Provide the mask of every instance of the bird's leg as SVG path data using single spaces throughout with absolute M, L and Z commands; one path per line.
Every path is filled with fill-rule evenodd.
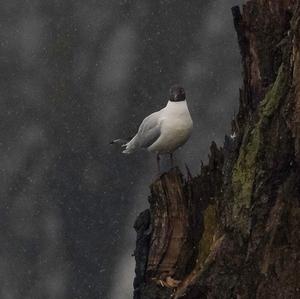
M 173 154 L 174 153 L 170 153 L 171 169 L 172 168 L 174 167 Z
M 158 153 L 156 159 L 157 162 L 158 174 L 160 174 L 160 157 Z

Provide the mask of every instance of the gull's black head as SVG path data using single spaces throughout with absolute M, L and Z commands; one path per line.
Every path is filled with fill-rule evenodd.
M 175 85 L 170 88 L 170 96 L 169 100 L 173 102 L 177 102 L 184 101 L 186 98 L 184 88 L 178 85 Z

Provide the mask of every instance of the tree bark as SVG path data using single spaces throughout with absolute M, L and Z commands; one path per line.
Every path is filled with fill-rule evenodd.
M 226 137 L 223 148 L 217 148 L 216 144 L 212 144 L 208 165 L 201 167 L 201 175 L 184 180 L 178 168 L 164 174 L 151 185 L 150 208 L 139 216 L 135 224 L 138 236 L 135 253 L 136 263 L 136 276 L 134 284 L 134 299 L 189 298 L 300 298 L 300 158 L 300 2 L 291 0 L 272 1 L 262 0 L 251 0 L 244 5 L 242 15 L 238 7 L 233 8 L 233 16 L 242 58 L 244 83 L 240 95 L 240 105 L 239 112 L 232 123 L 232 137 Z

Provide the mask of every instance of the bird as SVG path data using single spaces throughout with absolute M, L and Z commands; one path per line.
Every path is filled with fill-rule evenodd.
M 191 135 L 193 127 L 193 122 L 187 105 L 186 96 L 184 88 L 179 85 L 173 85 L 170 89 L 168 102 L 164 108 L 147 116 L 140 125 L 136 134 L 130 140 L 118 139 L 113 140 L 111 143 L 121 144 L 121 146 L 125 149 L 121 152 L 125 154 L 130 154 L 140 149 L 144 149 L 156 153 L 156 157 L 158 170 L 160 173 L 160 155 L 169 154 L 171 161 L 172 168 L 173 166 L 173 153 L 180 147 L 185 144 Z

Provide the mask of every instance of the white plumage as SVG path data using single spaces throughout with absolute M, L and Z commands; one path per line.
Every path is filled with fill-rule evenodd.
M 151 152 L 155 152 L 157 155 L 157 166 L 160 173 L 159 156 L 161 154 L 170 154 L 172 168 L 173 166 L 173 153 L 176 149 L 184 144 L 189 138 L 191 134 L 193 126 L 193 122 L 189 112 L 186 100 L 185 92 L 183 88 L 177 85 L 170 87 L 170 97 L 166 107 L 165 107 L 159 111 L 153 113 L 144 119 L 139 128 L 137 133 L 131 140 L 127 142 L 121 139 L 114 140 L 112 143 L 121 143 L 125 148 L 122 153 L 129 154 L 139 149 L 144 148 Z
M 186 100 L 177 102 L 168 101 L 166 107 L 157 112 L 153 113 L 144 119 L 139 128 L 137 133 L 129 142 L 124 145 L 126 149 L 122 152 L 128 154 L 133 152 L 140 148 L 145 148 L 149 151 L 161 154 L 173 153 L 176 149 L 185 143 L 191 135 L 193 124 L 188 108 Z

